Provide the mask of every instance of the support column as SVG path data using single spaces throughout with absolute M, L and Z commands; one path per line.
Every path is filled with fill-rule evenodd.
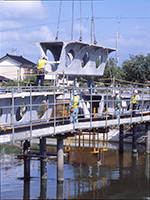
M 124 154 L 119 154 L 119 181 L 122 186 L 123 183 L 123 158 Z
M 27 156 L 30 155 L 30 142 L 27 140 L 25 140 L 23 149 L 24 161 L 24 179 L 29 179 L 30 177 L 30 157 Z
M 64 164 L 63 149 L 63 140 L 60 136 L 58 139 L 57 137 L 57 182 L 59 182 L 59 183 L 63 182 L 63 174 Z
M 41 173 L 41 179 L 47 180 L 47 162 L 45 161 L 46 155 L 46 137 L 42 137 L 40 140 L 40 157 L 41 155 L 40 159 Z
M 137 153 L 137 124 L 133 124 L 133 128 L 132 141 L 132 151 L 133 153 Z
M 30 198 L 30 180 L 24 180 L 24 190 L 23 199 L 25 200 L 29 200 Z
M 57 199 L 63 199 L 63 182 L 59 183 L 61 182 L 57 182 Z
M 119 138 L 119 153 L 123 153 L 123 125 L 120 125 Z
M 146 153 L 149 154 L 150 154 L 150 130 L 148 130 L 149 127 L 147 123 L 146 126 L 146 137 L 147 135 L 146 142 Z
M 41 180 L 41 186 L 40 191 L 40 195 L 39 199 L 41 199 L 46 200 L 47 198 L 46 199 L 47 191 L 47 180 Z

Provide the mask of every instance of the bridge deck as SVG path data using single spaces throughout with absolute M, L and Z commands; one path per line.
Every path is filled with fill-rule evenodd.
M 67 124 L 55 126 L 51 126 L 49 125 L 45 127 L 44 124 L 39 126 L 33 126 L 32 129 L 32 131 L 30 125 L 26 126 L 18 127 L 14 128 L 14 130 L 10 130 L 2 131 L 0 133 L 0 144 L 12 142 L 21 141 L 27 139 L 28 139 L 47 136 L 54 137 L 60 134 L 63 135 L 74 132 L 77 130 L 83 130 L 97 128 L 104 128 L 117 125 L 125 124 L 138 123 L 150 121 L 150 115 L 146 115 L 148 116 L 142 116 L 130 118 L 123 118 L 119 120 L 117 119 L 102 120 L 98 121 L 81 122 L 73 124 Z

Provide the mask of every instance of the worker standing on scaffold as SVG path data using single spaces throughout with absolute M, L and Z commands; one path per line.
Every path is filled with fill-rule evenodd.
M 137 116 L 136 115 L 136 112 L 139 98 L 139 95 L 137 93 L 139 92 L 136 90 L 134 90 L 134 94 L 131 99 L 131 107 L 133 111 L 133 117 Z
M 44 86 L 44 81 L 45 73 L 45 69 L 44 68 L 46 63 L 48 59 L 47 55 L 46 57 L 45 55 L 43 58 L 39 60 L 38 66 L 36 70 L 37 76 L 36 83 L 35 81 L 35 86 L 38 86 L 39 82 L 40 79 L 40 85 L 43 86 Z
M 69 108 L 70 116 L 70 124 L 74 123 L 73 122 L 73 114 L 75 117 L 75 123 L 78 123 L 78 119 L 79 105 L 79 98 L 77 96 L 77 91 L 74 91 L 73 95 L 70 100 L 69 106 L 68 110 Z
M 94 77 L 92 76 L 87 76 L 87 87 L 91 87 L 92 84 L 93 89 L 95 86 L 94 81 Z M 97 93 L 97 90 L 95 89 L 94 88 L 94 92 Z M 91 93 L 91 89 L 89 89 L 90 94 Z

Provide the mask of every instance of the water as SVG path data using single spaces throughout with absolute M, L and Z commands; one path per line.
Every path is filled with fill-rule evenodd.
M 57 167 L 56 158 L 50 159 L 47 165 L 47 181 L 40 181 L 40 161 L 36 160 L 31 160 L 30 167 L 31 165 L 31 170 L 30 174 L 32 178 L 28 181 L 23 180 L 23 161 L 14 158 L 14 155 L 1 155 L 1 199 L 64 199 L 103 199 L 150 199 L 150 156 L 145 154 L 141 149 L 135 156 L 130 150 L 126 150 L 123 154 L 119 155 L 118 150 L 112 150 L 105 152 L 101 152 L 97 155 L 86 153 L 72 152 L 69 157 L 65 157 L 64 166 L 64 180 L 63 184 L 57 184 Z

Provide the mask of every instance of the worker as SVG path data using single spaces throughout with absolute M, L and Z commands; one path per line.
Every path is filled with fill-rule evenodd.
M 38 86 L 39 82 L 40 79 L 40 85 L 43 86 L 44 86 L 44 82 L 45 72 L 45 66 L 46 62 L 48 59 L 47 55 L 46 57 L 45 55 L 43 58 L 39 60 L 37 70 L 36 68 L 37 78 L 35 84 L 35 86 Z
M 119 91 L 116 91 L 115 94 L 115 118 L 118 119 L 120 118 L 120 102 Z
M 77 96 L 77 91 L 74 91 L 73 95 L 70 100 L 69 106 L 68 110 L 69 108 L 70 116 L 70 124 L 74 123 L 73 122 L 73 114 L 75 117 L 75 123 L 78 123 L 78 118 L 79 104 L 79 98 Z
M 91 87 L 92 84 L 93 89 L 95 86 L 94 81 L 94 77 L 92 76 L 87 76 L 87 87 Z M 95 89 L 94 88 L 94 93 L 97 93 L 97 90 Z M 89 89 L 90 94 L 91 93 L 91 89 Z
M 138 103 L 139 98 L 138 91 L 136 90 L 134 90 L 134 93 L 131 99 L 131 107 L 133 111 L 133 117 L 137 116 L 136 115 L 136 111 Z

